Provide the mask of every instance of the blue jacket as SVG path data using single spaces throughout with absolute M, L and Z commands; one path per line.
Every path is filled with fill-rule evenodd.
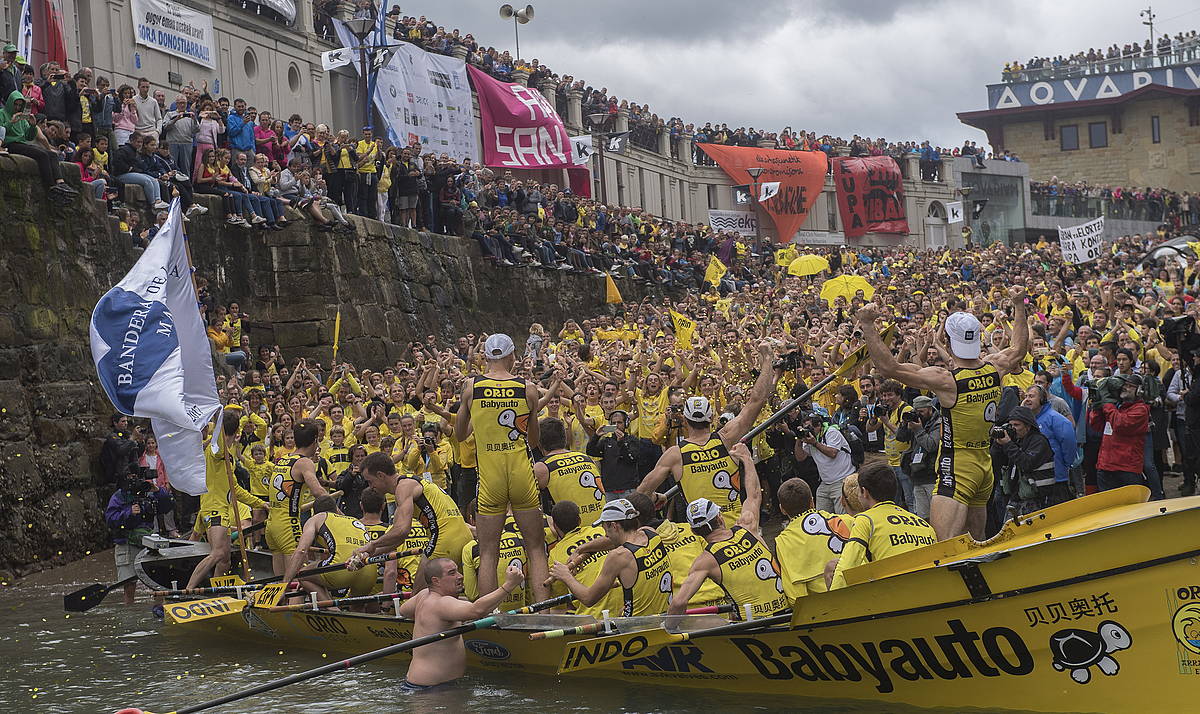
M 226 133 L 228 142 L 233 149 L 252 152 L 255 150 L 254 125 L 243 116 L 231 111 L 228 115 L 226 123 Z
M 1075 459 L 1077 447 L 1075 429 L 1069 420 L 1054 410 L 1051 405 L 1047 402 L 1036 416 L 1039 428 L 1042 433 L 1050 442 L 1054 455 L 1056 482 L 1067 482 L 1069 474 L 1069 470 Z

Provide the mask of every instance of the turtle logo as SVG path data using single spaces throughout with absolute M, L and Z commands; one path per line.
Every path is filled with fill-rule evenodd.
M 1187 650 L 1195 654 L 1200 654 L 1200 603 L 1192 602 L 1181 606 L 1175 613 L 1172 619 L 1172 625 L 1173 633 L 1178 643 Z
M 732 502 L 737 500 L 739 495 L 739 485 L 735 476 L 731 476 L 729 472 L 725 470 L 721 470 L 716 472 L 713 476 L 712 482 L 715 488 L 728 491 L 728 500 Z
M 1132 643 L 1132 636 L 1123 626 L 1113 621 L 1102 621 L 1096 632 L 1076 629 L 1063 629 L 1050 636 L 1049 647 L 1053 656 L 1053 668 L 1058 671 L 1069 670 L 1071 678 L 1077 683 L 1086 684 L 1091 680 L 1091 666 L 1097 666 L 1105 675 L 1112 676 L 1119 672 L 1120 665 L 1111 655 L 1118 651 L 1128 649 Z
M 824 535 L 829 537 L 827 545 L 830 551 L 835 554 L 840 554 L 850 536 L 849 529 L 844 521 L 836 516 L 826 517 L 817 511 L 813 511 L 804 517 L 801 524 L 802 530 L 809 535 Z
M 515 410 L 511 409 L 505 409 L 497 416 L 497 421 L 500 426 L 509 428 L 508 437 L 511 441 L 516 441 L 522 434 L 526 433 L 529 415 L 517 416 Z
M 583 471 L 579 477 L 579 483 L 582 488 L 592 488 L 594 497 L 598 500 L 603 499 L 602 483 L 599 477 L 593 471 Z
M 755 574 L 760 580 L 767 581 L 774 580 L 777 591 L 783 593 L 782 581 L 780 576 L 778 567 L 769 558 L 760 558 L 755 564 Z

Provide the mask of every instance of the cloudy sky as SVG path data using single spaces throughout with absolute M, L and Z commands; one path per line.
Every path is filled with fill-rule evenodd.
M 922 0 L 662 0 L 534 0 L 536 19 L 521 27 L 521 54 L 527 59 L 538 58 L 559 73 L 571 74 L 624 99 L 646 103 L 660 116 L 680 116 L 687 122 L 715 121 L 777 130 L 787 126 L 848 137 L 854 134 L 898 140 L 927 138 L 941 145 L 960 144 L 965 137 L 983 141 L 983 133 L 958 123 L 955 112 L 987 108 L 985 84 L 996 83 L 1005 60 L 1060 54 L 1148 38 L 1137 9 L 1143 4 L 1117 0 L 1000 1 Z M 439 24 L 473 33 L 483 45 L 513 50 L 513 24 L 498 17 L 501 0 L 412 0 L 400 3 L 405 14 L 426 15 Z M 1155 0 L 1156 34 L 1200 29 L 1200 9 L 1193 0 Z

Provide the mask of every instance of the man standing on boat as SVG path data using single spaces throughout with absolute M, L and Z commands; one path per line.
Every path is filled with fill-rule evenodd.
M 496 587 L 501 533 L 507 512 L 511 509 L 526 547 L 531 585 L 537 600 L 547 599 L 546 580 L 548 573 L 543 514 L 540 507 L 538 489 L 533 470 L 531 449 L 538 446 L 540 433 L 536 415 L 539 411 L 539 391 L 536 385 L 514 376 L 515 346 L 508 334 L 492 334 L 483 345 L 486 368 L 484 374 L 466 380 L 455 425 L 455 438 L 462 443 L 474 432 L 476 440 L 478 480 L 478 510 L 476 518 L 476 533 L 480 551 L 479 590 L 487 593 Z
M 765 403 L 779 374 L 772 366 L 774 352 L 770 342 L 759 342 L 760 363 L 758 376 L 744 406 L 737 415 L 717 431 L 712 430 L 715 409 L 705 396 L 692 396 L 684 403 L 685 436 L 679 445 L 670 446 L 637 488 L 641 492 L 651 496 L 668 475 L 673 475 L 687 501 L 706 498 L 719 506 L 727 527 L 736 525 L 742 510 L 742 491 L 739 470 L 728 449 L 749 432 Z
M 737 443 L 729 453 L 741 462 L 746 498 L 737 523 L 731 527 L 726 525 L 717 506 L 706 498 L 697 499 L 688 505 L 686 516 L 692 531 L 705 540 L 705 549 L 693 563 L 689 573 L 672 600 L 667 614 L 684 614 L 689 602 L 707 578 L 717 583 L 734 602 L 739 616 L 744 617 L 748 608 L 753 619 L 771 616 L 788 608 L 788 599 L 784 594 L 778 566 L 759 536 L 759 518 L 762 494 L 752 455 L 745 444 Z
M 478 598 L 473 602 L 458 598 L 463 591 L 463 576 L 456 563 L 448 558 L 437 558 L 427 562 L 426 569 L 430 585 L 400 606 L 400 616 L 414 620 L 413 639 L 455 628 L 466 622 L 484 618 L 523 581 L 524 575 L 519 567 L 511 565 L 507 568 L 505 582 L 498 588 Z M 401 688 L 408 691 L 423 691 L 452 681 L 462 676 L 466 669 L 465 647 L 461 635 L 413 649 L 411 662 Z
M 328 495 L 317 476 L 318 422 L 307 418 L 299 421 L 294 427 L 295 451 L 283 457 L 276 463 L 271 479 L 265 538 L 272 555 L 274 573 L 281 575 L 302 536 L 301 504 L 310 498 Z
M 899 363 L 884 343 L 874 323 L 881 315 L 878 305 L 867 304 L 856 315 L 873 364 L 883 377 L 893 379 L 911 387 L 933 392 L 942 406 L 942 425 L 936 489 L 930 505 L 930 521 L 940 540 L 950 538 L 969 532 L 975 539 L 982 539 L 986 522 L 986 507 L 993 489 L 993 477 L 990 453 L 990 430 L 996 419 L 1002 389 L 1001 377 L 1023 371 L 1029 343 L 1024 287 L 1014 286 L 1009 291 L 1013 306 L 1011 346 L 981 358 L 982 325 L 972 313 L 960 312 L 952 313 L 936 336 L 940 340 L 948 340 L 952 368 Z

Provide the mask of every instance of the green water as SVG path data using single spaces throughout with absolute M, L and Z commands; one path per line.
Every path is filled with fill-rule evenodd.
M 110 593 L 103 604 L 86 613 L 67 616 L 62 610 L 61 594 L 94 582 L 112 581 L 111 552 L 104 552 L 84 561 L 40 575 L 0 591 L 0 632 L 4 632 L 0 668 L 0 711 L 57 714 L 96 714 L 134 705 L 161 713 L 326 663 L 317 653 L 270 650 L 251 643 L 240 650 L 163 635 L 144 592 L 135 606 L 123 606 L 120 590 Z M 312 680 L 211 710 L 215 712 L 338 714 L 405 712 L 521 711 L 525 714 L 564 714 L 576 712 L 745 712 L 764 711 L 821 712 L 903 712 L 916 710 L 891 704 L 840 703 L 779 697 L 735 695 L 718 691 L 630 685 L 609 680 L 571 679 L 473 671 L 456 686 L 434 694 L 400 694 L 395 686 L 404 673 L 404 660 L 385 660 Z

